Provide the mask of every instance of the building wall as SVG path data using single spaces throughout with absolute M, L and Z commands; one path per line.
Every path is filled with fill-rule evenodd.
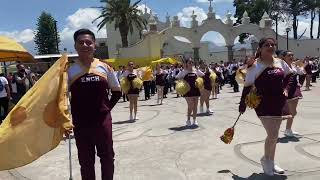
M 159 55 L 162 48 L 163 43 L 169 42 L 177 36 L 187 37 L 191 43 L 177 43 L 173 42 L 169 47 L 164 48 L 164 54 L 189 54 L 193 52 L 192 47 L 200 47 L 200 59 L 207 59 L 215 61 L 219 59 L 228 59 L 227 52 L 214 53 L 214 56 L 210 56 L 207 46 L 201 44 L 201 39 L 206 32 L 213 31 L 219 32 L 224 37 L 227 46 L 233 46 L 236 38 L 242 33 L 249 33 L 254 35 L 259 40 L 264 37 L 271 37 L 275 38 L 276 34 L 270 25 L 262 27 L 254 24 L 245 24 L 234 26 L 225 23 L 218 19 L 208 19 L 203 22 L 201 26 L 195 28 L 175 27 L 170 27 L 162 31 L 160 30 L 165 27 L 165 23 L 159 22 L 159 26 L 157 36 L 153 33 L 148 33 L 142 41 L 137 39 L 134 33 L 134 37 L 130 37 L 130 44 L 133 44 L 128 48 L 120 48 L 120 57 L 149 57 Z M 297 40 L 289 39 L 289 49 L 292 50 L 297 58 L 302 58 L 306 56 L 320 56 L 320 39 L 310 40 Z M 119 32 L 115 31 L 113 25 L 112 28 L 108 27 L 108 36 L 109 56 L 112 58 L 117 56 L 117 44 L 121 44 L 121 40 Z M 278 45 L 280 49 L 286 50 L 286 37 L 279 36 Z M 234 57 L 238 56 L 235 51 Z

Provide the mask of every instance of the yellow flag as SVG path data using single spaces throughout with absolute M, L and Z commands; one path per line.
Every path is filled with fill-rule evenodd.
M 30 163 L 51 150 L 58 146 L 63 137 L 64 130 L 72 128 L 69 111 L 68 110 L 67 87 L 67 77 L 68 59 L 66 55 L 63 55 L 22 98 L 11 111 L 3 122 L 0 127 L 0 171 L 16 168 Z

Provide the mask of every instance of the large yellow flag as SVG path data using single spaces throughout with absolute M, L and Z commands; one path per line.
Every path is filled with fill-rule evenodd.
M 51 150 L 58 146 L 63 137 L 63 130 L 73 128 L 70 119 L 70 114 L 68 110 L 67 87 L 67 77 L 68 59 L 66 55 L 63 55 L 43 76 L 22 98 L 10 112 L 0 127 L 0 171 L 16 168 L 30 163 Z

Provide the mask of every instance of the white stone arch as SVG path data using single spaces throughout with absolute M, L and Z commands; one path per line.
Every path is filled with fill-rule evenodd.
M 160 37 L 160 45 L 161 49 L 160 50 L 162 58 L 164 56 L 170 55 L 185 54 L 183 53 L 188 52 L 193 49 L 194 43 L 193 45 L 194 40 L 192 38 L 191 28 L 181 27 L 170 27 L 158 33 Z M 184 38 L 189 41 L 187 42 L 182 41 L 175 37 L 180 37 Z M 167 53 L 169 52 L 170 53 L 168 54 L 163 54 L 165 49 Z M 175 48 L 170 48 L 172 46 L 177 47 Z M 171 41 L 174 39 L 176 41 Z M 169 51 L 168 52 L 168 47 L 169 49 Z M 180 50 L 185 50 L 183 51 Z
M 192 33 L 190 33 L 190 28 L 182 27 L 172 27 L 168 28 L 163 30 L 164 31 L 159 32 L 160 38 L 160 44 L 164 44 L 168 39 L 173 38 L 176 36 L 180 36 L 185 38 L 189 40 L 192 44 L 193 42 L 193 40 L 189 38 L 192 37 Z
M 195 35 L 195 42 L 199 44 L 203 36 L 207 33 L 211 31 L 217 32 L 221 34 L 222 35 L 224 39 L 226 44 L 228 44 L 230 40 L 231 35 L 230 26 L 229 26 L 224 23 L 219 19 L 215 19 L 217 20 L 210 20 L 204 21 L 204 23 L 200 26 L 196 28 L 197 33 Z
M 264 37 L 265 37 L 265 35 L 262 28 L 257 25 L 253 24 L 242 24 L 244 25 L 240 25 L 233 28 L 232 31 L 231 42 L 234 43 L 235 39 L 240 35 L 244 33 L 248 33 L 254 35 L 258 40 L 258 41 Z

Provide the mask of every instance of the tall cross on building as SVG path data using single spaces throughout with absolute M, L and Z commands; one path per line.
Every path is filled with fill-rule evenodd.
M 210 7 L 212 7 L 212 1 L 214 0 L 208 0 L 210 3 Z

